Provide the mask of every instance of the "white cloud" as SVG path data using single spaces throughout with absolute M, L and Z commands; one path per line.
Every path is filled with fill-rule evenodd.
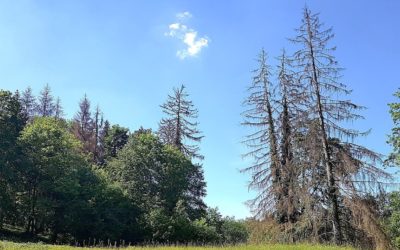
M 192 18 L 193 17 L 191 13 L 187 11 L 183 12 L 176 14 L 177 19 L 181 20 L 188 19 Z
M 180 59 L 184 59 L 188 57 L 192 57 L 196 56 L 200 53 L 203 48 L 208 46 L 209 40 L 206 36 L 198 37 L 198 32 L 192 28 L 189 28 L 187 25 L 183 24 L 184 21 L 191 18 L 192 14 L 186 11 L 186 12 L 179 13 L 176 15 L 178 22 L 168 25 L 169 31 L 164 34 L 167 36 L 172 37 L 177 39 L 182 42 L 185 48 L 178 50 L 176 54 Z
M 203 47 L 207 47 L 208 45 L 208 39 L 204 37 L 203 37 L 196 39 L 197 37 L 197 32 L 195 31 L 190 31 L 186 33 L 185 34 L 183 41 L 185 45 L 186 43 L 187 48 L 183 50 L 178 50 L 177 52 L 177 56 L 182 59 L 184 59 L 188 56 L 195 56 L 200 52 Z

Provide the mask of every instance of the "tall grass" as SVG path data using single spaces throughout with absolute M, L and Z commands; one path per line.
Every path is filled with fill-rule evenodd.
M 319 245 L 315 245 L 303 244 L 293 245 L 277 244 L 275 245 L 245 245 L 235 246 L 213 247 L 194 247 L 196 246 L 182 247 L 167 246 L 157 247 L 130 247 L 124 249 L 128 250 L 310 250 L 354 250 L 354 248 L 348 247 L 325 246 Z M 68 246 L 46 245 L 38 243 L 20 243 L 4 242 L 0 242 L 0 249 L 3 250 L 7 249 L 12 250 L 86 250 L 99 250 L 103 248 L 77 248 Z

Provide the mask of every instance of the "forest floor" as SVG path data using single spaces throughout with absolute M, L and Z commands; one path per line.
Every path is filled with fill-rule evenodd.
M 129 247 L 124 249 L 131 250 L 309 250 L 307 249 L 316 250 L 354 250 L 354 248 L 348 247 L 338 247 L 332 246 L 312 245 L 303 244 L 295 245 L 284 245 L 278 244 L 276 245 L 262 245 L 258 246 L 254 245 L 229 246 L 219 247 L 196 247 L 192 246 L 186 247 L 176 247 L 172 246 L 164 247 Z M 64 246 L 48 245 L 37 243 L 15 243 L 4 241 L 0 242 L 0 250 L 21 250 L 82 250 L 86 249 L 89 250 L 99 250 L 102 248 L 77 248 L 68 246 Z

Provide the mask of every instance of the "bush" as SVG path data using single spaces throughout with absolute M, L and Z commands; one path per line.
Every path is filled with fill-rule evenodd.
M 219 234 L 214 226 L 210 226 L 207 222 L 205 218 L 200 218 L 202 219 L 195 220 L 193 223 L 194 237 L 195 235 L 196 242 L 201 243 L 217 243 L 221 241 L 221 235 Z
M 249 235 L 245 224 L 243 221 L 238 221 L 233 218 L 229 217 L 225 217 L 227 218 L 224 218 L 221 230 L 222 235 L 225 243 L 234 244 L 245 243 L 247 240 Z

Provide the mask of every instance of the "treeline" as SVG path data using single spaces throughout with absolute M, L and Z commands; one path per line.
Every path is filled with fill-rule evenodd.
M 0 91 L 0 231 L 6 231 L 11 228 L 19 228 L 26 237 L 40 237 L 49 241 L 76 244 L 82 244 L 89 241 L 105 245 L 110 242 L 127 243 L 188 243 L 215 244 L 244 242 L 247 238 L 247 232 L 243 223 L 228 217 L 222 217 L 216 209 L 207 208 L 203 200 L 206 193 L 202 166 L 199 162 L 203 157 L 199 152 L 198 144 L 203 137 L 197 127 L 197 110 L 189 99 L 184 86 L 175 90 L 161 107 L 165 114 L 157 132 L 142 128 L 131 133 L 128 129 L 105 119 L 99 107 L 92 110 L 91 104 L 86 94 L 80 102 L 78 110 L 72 120 L 64 119 L 60 98 L 53 98 L 50 88 L 47 84 L 37 97 L 33 95 L 30 88 L 20 92 Z
M 335 48 L 329 44 L 334 36 L 331 27 L 325 30 L 318 17 L 305 7 L 300 25 L 291 41 L 294 50 L 290 52 L 283 50 L 274 68 L 264 49 L 260 52 L 252 82 L 248 88 L 248 97 L 244 100 L 243 125 L 249 127 L 249 133 L 243 140 L 249 151 L 244 155 L 254 161 L 242 171 L 251 173 L 250 187 L 259 193 L 249 204 L 256 216 L 246 221 L 238 221 L 228 217 L 223 218 L 216 209 L 207 208 L 203 200 L 206 192 L 199 144 L 203 137 L 197 123 L 198 113 L 183 86 L 174 90 L 161 107 L 165 115 L 160 121 L 157 132 L 142 128 L 133 132 L 117 124 L 112 124 L 105 119 L 99 107 L 92 109 L 89 99 L 84 96 L 73 119 L 65 119 L 60 99 L 52 96 L 49 86 L 45 87 L 37 98 L 29 88 L 21 92 L 0 91 L 0 230 L 7 231 L 10 227 L 22 229 L 26 235 L 45 237 L 54 242 L 81 243 L 89 240 L 140 243 L 186 243 L 213 244 L 245 242 L 249 238 L 250 243 L 281 242 L 314 242 L 356 246 L 362 249 L 392 249 L 400 246 L 400 192 L 387 193 L 387 184 L 393 182 L 393 178 L 381 166 L 400 166 L 400 103 L 390 103 L 390 113 L 395 124 L 388 142 L 394 149 L 388 158 L 357 143 L 357 138 L 368 135 L 368 131 L 359 131 L 353 127 L 353 122 L 364 117 L 359 113 L 365 108 L 352 102 L 349 98 L 351 91 L 341 80 L 342 70 L 334 56 Z M 395 94 L 400 99 L 400 91 Z
M 250 188 L 258 191 L 258 196 L 249 203 L 256 215 L 256 220 L 252 222 L 253 232 L 264 232 L 271 241 L 286 242 L 297 242 L 306 241 L 353 245 L 366 249 L 390 249 L 394 246 L 388 234 L 400 235 L 394 231 L 389 229 L 382 224 L 388 217 L 382 211 L 389 212 L 388 208 L 380 204 L 381 198 L 386 196 L 384 183 L 391 182 L 391 175 L 380 168 L 384 163 L 383 156 L 357 143 L 357 137 L 366 136 L 368 132 L 358 131 L 352 126 L 354 121 L 363 118 L 359 112 L 365 108 L 353 103 L 347 96 L 352 92 L 341 81 L 342 70 L 334 56 L 335 47 L 329 45 L 334 35 L 331 28 L 325 29 L 319 19 L 318 15 L 305 8 L 301 22 L 293 38 L 289 39 L 295 49 L 289 54 L 284 49 L 278 59 L 277 66 L 272 68 L 266 53 L 263 49 L 257 60 L 259 66 L 254 72 L 253 80 L 248 89 L 249 94 L 244 102 L 243 125 L 250 127 L 248 136 L 243 140 L 249 151 L 244 155 L 253 159 L 253 163 L 242 171 L 252 174 Z M 398 129 L 394 145 L 398 148 Z M 395 118 L 399 119 L 397 112 Z

